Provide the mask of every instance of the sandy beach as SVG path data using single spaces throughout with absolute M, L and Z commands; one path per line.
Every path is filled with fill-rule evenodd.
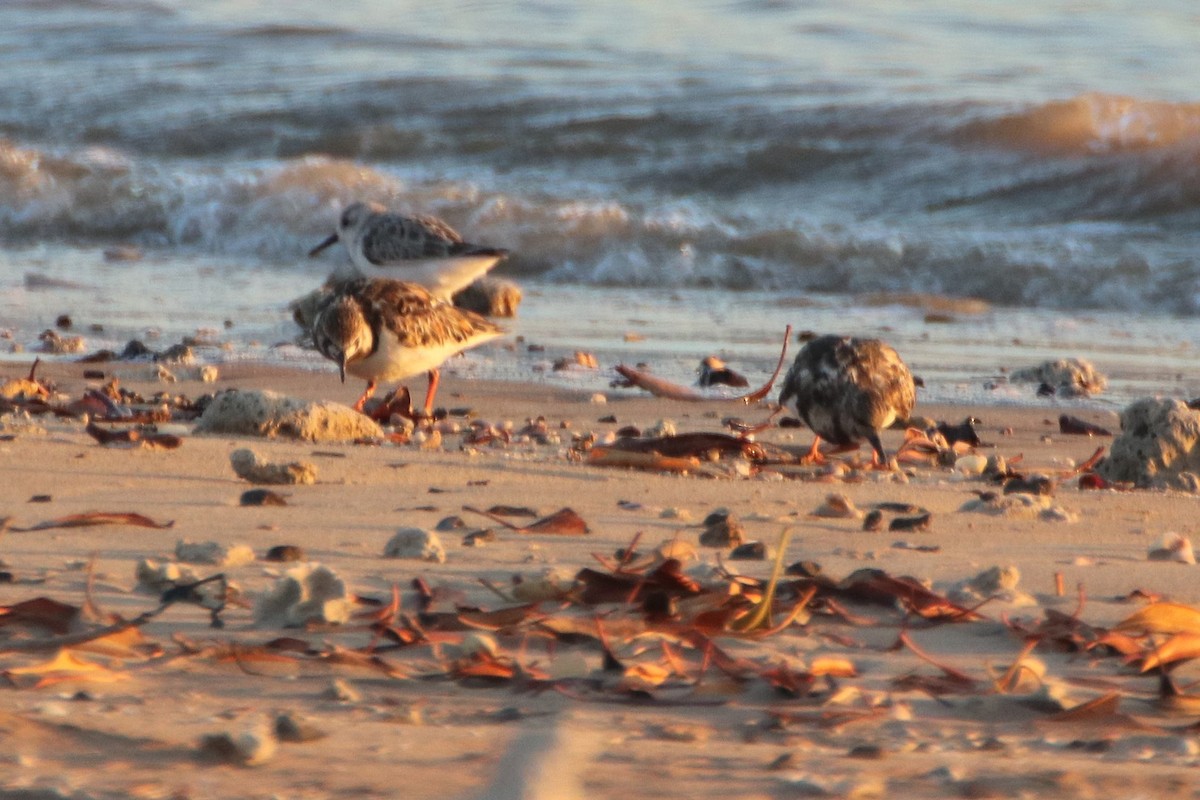
M 463 446 L 461 433 L 445 432 L 441 444 L 335 444 L 187 434 L 176 450 L 101 446 L 71 418 L 6 416 L 0 432 L 3 508 L 1 607 L 41 598 L 84 607 L 90 571 L 92 610 L 61 629 L 1 615 L 0 797 L 540 797 L 1005 797 L 1190 796 L 1197 782 L 1196 708 L 1159 698 L 1158 681 L 1105 648 L 1068 647 L 1065 620 L 1076 619 L 1077 645 L 1146 607 L 1149 598 L 1200 603 L 1194 566 L 1147 559 L 1168 530 L 1194 536 L 1197 499 L 1171 492 L 1082 490 L 1064 476 L 1052 498 L 1068 521 L 998 516 L 963 510 L 989 484 L 930 464 L 884 473 L 678 475 L 593 466 L 569 453 L 572 435 L 673 421 L 678 432 L 719 431 L 724 416 L 760 421 L 768 411 L 719 403 L 683 403 L 614 390 L 601 405 L 590 394 L 533 384 L 468 381 L 448 376 L 439 400 L 495 423 L 545 417 L 552 441 Z M 645 577 L 655 547 L 674 540 L 684 574 L 719 593 L 738 583 L 717 566 L 742 575 L 747 598 L 759 597 L 771 560 L 730 561 L 727 550 L 699 545 L 704 518 L 721 507 L 740 517 L 747 538 L 774 548 L 783 528 L 793 531 L 782 564 L 813 562 L 833 583 L 864 569 L 913 578 L 977 616 L 927 619 L 892 602 L 846 598 L 799 607 L 783 576 L 769 631 L 709 628 L 698 638 L 686 597 L 657 618 L 636 602 L 582 602 L 575 577 L 582 569 L 612 575 L 635 536 L 639 555 L 625 563 Z M 200 577 L 222 572 L 238 587 L 213 628 L 209 610 L 182 601 L 130 631 L 62 650 L 54 642 L 156 609 L 159 598 L 136 585 L 140 560 L 174 561 L 179 540 L 250 546 L 257 559 L 239 566 L 189 565 Z M 1028 470 L 1064 475 L 1111 439 L 1059 435 L 1056 409 L 919 406 L 920 415 L 955 422 L 973 413 L 987 448 Z M 294 545 L 342 579 L 357 602 L 347 623 L 293 628 L 256 622 L 254 607 L 291 565 L 263 560 L 275 545 Z M 249 365 L 226 365 L 215 385 L 186 380 L 165 388 L 190 397 L 235 386 L 351 403 L 359 389 L 329 376 Z M 316 484 L 279 487 L 287 506 L 241 507 L 238 497 L 252 486 L 233 474 L 229 453 L 245 446 L 272 462 L 308 461 L 318 469 Z M 928 529 L 868 532 L 860 519 L 811 516 L 832 491 L 866 510 L 880 503 L 910 504 L 932 513 Z M 524 506 L 542 517 L 569 506 L 587 523 L 587 535 L 521 533 L 469 510 Z M 384 546 L 401 527 L 431 529 L 451 514 L 463 518 L 465 530 L 440 532 L 445 563 L 383 557 Z M 169 529 L 122 524 L 19 530 L 84 512 L 136 512 Z M 1020 580 L 972 603 L 955 586 L 994 566 L 1017 568 Z M 52 364 L 43 373 L 69 398 L 84 391 L 83 364 Z M 810 443 L 808 430 L 771 428 L 758 440 L 798 451 Z M 281 714 L 318 739 L 276 741 Z M 495 539 L 464 547 L 464 533 L 491 527 Z M 1116 414 L 1085 411 L 1085 420 L 1117 430 Z M 1044 623 L 1040 642 L 1006 678 L 1007 671 Z M 123 380 L 125 387 L 150 395 L 164 386 Z M 903 434 L 889 430 L 884 444 L 894 450 Z M 1186 664 L 1174 673 L 1180 687 L 1190 682 Z M 385 608 L 398 586 L 400 610 Z M 423 608 L 415 579 L 429 588 Z M 74 660 L 45 667 L 60 652 Z

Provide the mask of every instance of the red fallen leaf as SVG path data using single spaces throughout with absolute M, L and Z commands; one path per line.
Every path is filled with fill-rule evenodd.
M 791 669 L 785 663 L 781 663 L 777 666 L 760 672 L 761 677 L 777 690 L 791 697 L 799 697 L 808 693 L 815 684 L 815 676 L 808 672 Z
M 471 628 L 493 631 L 512 628 L 531 619 L 539 618 L 543 616 L 535 603 L 498 609 L 491 611 L 481 611 L 475 610 L 458 612 L 458 619 L 462 624 Z
M 77 607 L 46 597 L 39 597 L 9 606 L 0 608 L 0 627 L 16 625 L 38 626 L 60 635 L 68 633 L 72 622 L 81 610 Z
M 31 532 L 51 529 L 64 528 L 84 527 L 113 524 L 122 525 L 130 525 L 158 529 L 167 529 L 173 527 L 174 521 L 159 523 L 143 515 L 133 512 L 87 512 L 79 514 L 74 514 L 38 523 L 30 527 L 20 528 L 13 527 L 9 530 L 16 532 Z
M 863 569 L 855 572 L 842 581 L 839 590 L 843 596 L 862 601 L 884 605 L 900 602 L 906 609 L 926 619 L 942 619 L 950 621 L 969 621 L 981 619 L 980 615 L 973 611 L 953 603 L 946 598 L 928 589 L 913 579 L 905 577 L 894 577 L 882 570 L 872 569 Z
M 709 397 L 690 388 L 676 384 L 645 372 L 623 365 L 616 365 L 615 370 L 622 376 L 623 381 L 613 383 L 617 386 L 641 388 L 656 396 L 683 401 L 719 401 L 723 399 Z M 747 405 L 764 399 L 771 391 L 784 363 L 792 330 L 790 324 L 785 331 L 779 360 L 773 373 L 766 383 L 757 390 L 724 402 L 739 402 Z
M 960 690 L 974 690 L 977 686 L 977 681 L 959 670 L 946 664 L 940 662 L 915 644 L 906 632 L 901 632 L 898 638 L 897 645 L 907 648 L 918 658 L 941 670 L 946 680 L 958 686 Z
M 181 446 L 182 438 L 171 434 L 151 433 L 144 433 L 135 429 L 111 430 L 101 427 L 90 421 L 84 431 L 102 445 L 115 444 L 126 444 L 167 449 L 175 449 Z
M 485 678 L 495 680 L 510 680 L 516 675 L 516 670 L 513 665 L 505 663 L 490 655 L 477 653 L 469 660 L 461 661 L 455 664 L 451 671 L 452 677 L 457 678 Z
M 804 724 L 813 725 L 823 729 L 839 729 L 853 724 L 878 720 L 889 712 L 882 707 L 863 711 L 857 710 L 829 710 L 817 712 L 795 712 L 772 709 L 768 709 L 766 713 L 779 723 L 783 725 L 796 724 Z
M 653 571 L 646 576 L 646 583 L 657 589 L 663 589 L 673 593 L 678 593 L 692 595 L 699 594 L 702 590 L 701 585 L 685 574 L 682 570 L 682 564 L 678 559 L 668 558 Z
M 1111 431 L 1073 416 L 1062 414 L 1059 419 L 1060 432 L 1064 434 L 1094 436 L 1112 436 Z
M 483 515 L 513 531 L 528 534 L 583 535 L 591 533 L 585 521 L 574 511 L 567 506 L 548 516 L 531 523 L 527 526 L 517 526 L 492 513 L 464 505 L 464 510 Z
M 306 640 L 293 637 L 278 637 L 269 641 L 262 645 L 265 649 L 283 652 L 290 652 L 308 654 L 314 652 L 310 643 Z

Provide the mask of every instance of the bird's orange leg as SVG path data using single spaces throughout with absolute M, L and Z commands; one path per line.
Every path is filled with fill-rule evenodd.
M 434 399 L 440 382 L 440 369 L 430 369 L 427 375 L 428 379 L 428 383 L 424 406 L 424 413 L 427 418 L 432 416 Z
M 366 388 L 354 406 L 355 410 L 363 414 L 364 410 L 365 404 L 375 391 L 377 385 L 375 381 L 371 380 L 367 384 Z
M 800 464 L 823 464 L 827 462 L 824 456 L 820 451 L 819 447 L 821 440 L 820 436 L 814 434 L 814 438 L 810 450 L 800 458 Z

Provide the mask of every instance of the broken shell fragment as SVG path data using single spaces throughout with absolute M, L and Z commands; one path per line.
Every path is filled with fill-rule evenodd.
M 704 522 L 705 529 L 699 537 L 699 543 L 704 546 L 718 548 L 733 548 L 745 542 L 745 531 L 735 514 L 727 510 L 723 509 L 708 515 Z
M 1159 547 L 1151 548 L 1147 556 L 1149 560 L 1168 561 L 1195 565 L 1196 559 L 1192 544 L 1188 538 L 1174 532 L 1166 532 L 1163 537 Z
M 315 465 L 309 462 L 271 463 L 261 461 L 257 453 L 248 448 L 241 448 L 230 454 L 231 465 L 238 477 L 249 482 L 259 484 L 312 484 L 316 482 L 317 471 Z
M 864 516 L 864 512 L 856 507 L 852 500 L 844 494 L 836 493 L 830 493 L 826 497 L 824 502 L 810 513 L 811 516 L 830 518 L 837 518 L 860 519 Z
M 445 551 L 437 534 L 421 528 L 407 527 L 397 531 L 384 547 L 384 556 L 392 558 L 406 558 L 438 563 L 444 563 L 446 559 Z

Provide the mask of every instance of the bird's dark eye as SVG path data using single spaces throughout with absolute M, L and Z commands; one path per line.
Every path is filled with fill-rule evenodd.
M 342 227 L 349 227 L 352 223 L 353 214 L 349 210 L 343 213 L 341 219 L 341 223 L 340 223 Z

